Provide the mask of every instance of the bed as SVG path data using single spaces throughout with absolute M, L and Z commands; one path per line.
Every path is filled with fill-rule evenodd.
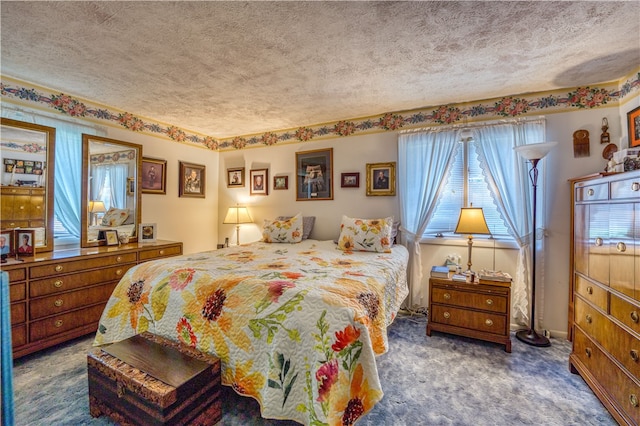
M 212 251 L 147 262 L 130 269 L 115 289 L 104 310 L 94 344 L 99 345 L 119 341 L 146 330 L 167 338 L 180 341 L 221 358 L 223 384 L 231 387 L 239 394 L 258 400 L 263 418 L 287 419 L 306 424 L 352 424 L 369 411 L 383 396 L 374 358 L 388 350 L 387 327 L 391 324 L 407 293 L 406 271 L 408 252 L 403 246 L 394 245 L 384 252 L 364 252 L 340 249 L 336 242 L 307 239 L 296 243 L 259 242 Z

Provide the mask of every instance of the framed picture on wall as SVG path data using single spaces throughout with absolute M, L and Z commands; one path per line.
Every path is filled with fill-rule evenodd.
M 367 171 L 366 182 L 366 196 L 391 196 L 395 195 L 395 162 L 389 162 L 387 163 L 368 163 L 366 166 Z
M 245 168 L 228 168 L 227 171 L 227 187 L 245 187 Z
M 268 169 L 256 169 L 250 171 L 250 183 L 249 181 L 250 189 L 250 195 L 268 195 Z
M 354 173 L 342 173 L 341 176 L 341 187 L 344 188 L 358 188 L 359 186 L 359 174 L 361 173 L 356 172 Z
M 635 108 L 627 113 L 628 127 L 629 147 L 633 147 L 640 146 L 640 107 Z
M 188 163 L 180 161 L 179 164 L 179 197 L 188 197 L 205 198 L 205 185 L 206 181 L 205 176 L 205 166 L 196 164 Z
M 274 190 L 287 190 L 288 188 L 288 176 L 275 176 L 274 178 L 274 182 L 273 184 Z
M 333 200 L 333 169 L 332 156 L 333 148 L 301 152 L 296 152 L 296 201 L 313 200 Z
M 165 160 L 142 157 L 142 193 L 159 194 L 166 194 L 166 169 L 167 161 Z

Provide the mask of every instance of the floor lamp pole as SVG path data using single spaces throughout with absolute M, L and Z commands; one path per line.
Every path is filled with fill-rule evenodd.
M 550 342 L 548 338 L 537 334 L 535 330 L 535 309 L 536 297 L 535 293 L 536 287 L 536 228 L 537 206 L 537 186 L 538 172 L 537 165 L 540 159 L 531 159 L 532 167 L 529 172 L 529 176 L 533 187 L 533 199 L 532 242 L 532 256 L 531 301 L 531 306 L 530 329 L 521 330 L 516 333 L 518 340 L 533 346 L 543 347 L 550 346 Z

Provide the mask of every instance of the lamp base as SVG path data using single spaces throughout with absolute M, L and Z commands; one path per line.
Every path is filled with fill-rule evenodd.
M 541 336 L 534 331 L 536 330 L 530 329 L 522 330 L 516 332 L 516 337 L 521 341 L 527 344 L 538 347 L 546 347 L 550 346 L 550 342 L 548 338 L 544 336 Z

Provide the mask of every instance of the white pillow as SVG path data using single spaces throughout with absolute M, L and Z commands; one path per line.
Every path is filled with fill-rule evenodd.
M 105 214 L 102 219 L 101 224 L 103 226 L 109 226 L 113 227 L 122 225 L 129 216 L 129 210 L 125 209 L 110 208 Z
M 262 233 L 264 242 L 271 243 L 298 243 L 302 241 L 303 229 L 303 225 L 301 213 L 300 213 L 293 217 L 285 220 L 272 220 L 274 221 L 265 220 Z
M 351 218 L 343 215 L 341 226 L 340 236 L 338 240 L 338 249 L 345 251 L 391 252 L 391 233 L 393 222 L 393 217 L 389 217 L 381 219 L 369 219 Z

